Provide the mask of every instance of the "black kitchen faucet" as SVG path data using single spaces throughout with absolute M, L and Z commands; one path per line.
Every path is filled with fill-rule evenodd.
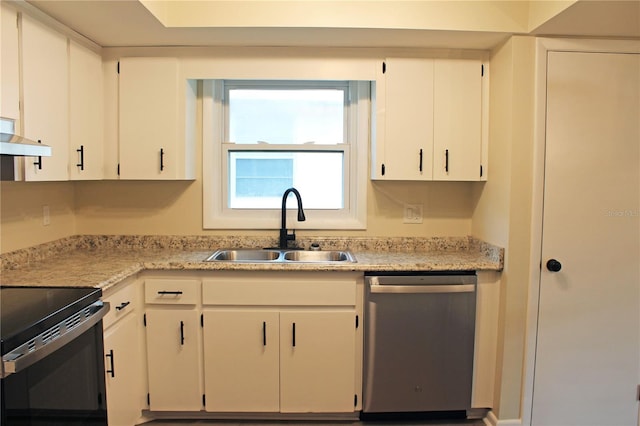
M 298 208 L 298 221 L 304 221 L 306 220 L 303 209 L 302 204 L 300 193 L 293 187 L 286 190 L 283 195 L 282 200 L 281 227 L 279 237 L 279 249 L 288 249 L 288 241 L 295 241 L 295 230 L 293 230 L 291 234 L 288 233 L 286 225 L 286 206 L 287 198 L 291 192 L 294 194 L 297 200 Z

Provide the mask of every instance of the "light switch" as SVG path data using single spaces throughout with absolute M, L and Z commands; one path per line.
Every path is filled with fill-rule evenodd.
M 403 223 L 412 224 L 421 224 L 423 221 L 423 204 L 404 204 L 404 212 Z

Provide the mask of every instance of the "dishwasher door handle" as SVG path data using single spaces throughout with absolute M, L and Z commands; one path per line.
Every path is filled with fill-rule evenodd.
M 451 285 L 381 285 L 371 284 L 370 289 L 371 293 L 405 294 L 430 293 L 466 293 L 475 291 L 475 284 Z

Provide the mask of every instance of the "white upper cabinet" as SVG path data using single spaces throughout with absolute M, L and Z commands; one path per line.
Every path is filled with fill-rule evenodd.
M 433 138 L 434 142 L 433 153 L 433 180 L 470 181 L 481 180 L 482 118 L 482 82 L 483 66 L 481 60 L 439 59 L 435 61 L 434 78 L 434 119 Z
M 100 55 L 72 41 L 69 46 L 70 122 L 69 179 L 74 180 L 95 180 L 103 178 L 103 140 L 104 136 L 103 127 L 104 120 L 103 113 L 103 79 L 102 60 Z
M 25 179 L 29 181 L 46 181 L 69 180 L 69 103 L 68 44 L 66 37 L 50 29 L 27 15 L 22 15 L 22 59 L 24 136 L 52 147 L 52 157 L 25 157 Z
M 147 179 L 151 180 L 176 179 L 194 179 L 195 158 L 194 151 L 195 146 L 193 130 L 195 123 L 195 105 L 196 87 L 194 81 L 179 81 L 179 61 L 175 58 L 145 58 L 122 58 L 119 63 L 119 169 L 120 179 Z
M 376 83 L 374 129 L 371 178 L 385 180 L 439 180 L 466 181 L 483 180 L 481 173 L 483 145 L 483 125 L 483 65 L 481 59 L 388 58 L 380 65 Z
M 1 44 L 0 61 L 0 116 L 17 120 L 20 118 L 19 102 L 19 48 L 17 18 L 17 12 L 3 2 L 0 6 L 0 40 Z
M 434 63 L 433 59 L 391 58 L 383 62 L 376 95 L 376 104 L 378 108 L 375 153 L 375 163 L 374 176 L 388 180 L 432 180 L 433 115 L 433 83 Z

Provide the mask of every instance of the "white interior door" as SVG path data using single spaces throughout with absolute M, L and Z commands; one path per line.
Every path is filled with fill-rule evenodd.
M 640 379 L 640 55 L 574 52 L 550 52 L 548 58 L 547 101 L 547 123 L 541 279 L 532 412 L 532 425 L 590 425 L 638 425 L 637 387 Z M 547 261 L 556 259 L 561 269 L 555 273 L 547 268 Z

